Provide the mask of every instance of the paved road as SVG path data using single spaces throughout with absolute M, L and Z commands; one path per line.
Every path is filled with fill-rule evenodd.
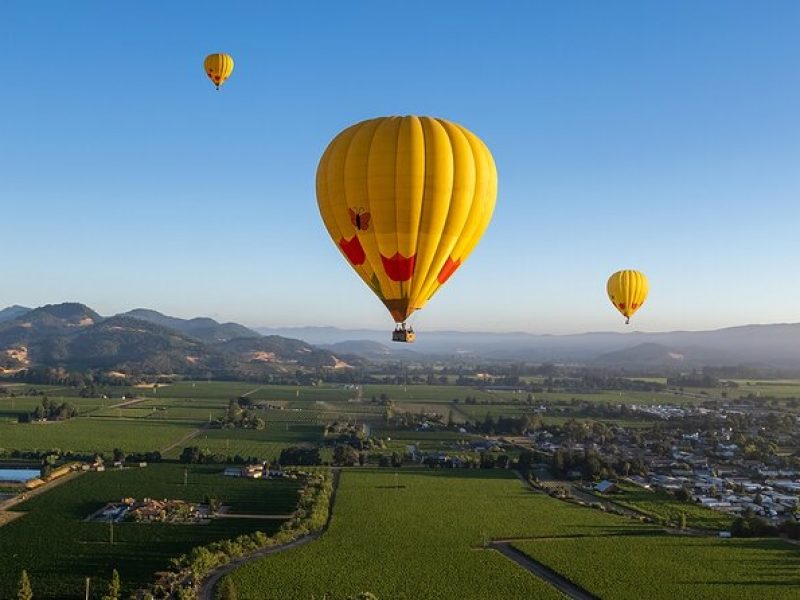
M 73 479 L 81 475 L 84 471 L 74 471 L 44 484 L 32 490 L 25 490 L 21 493 L 0 503 L 0 511 L 8 511 L 15 506 L 34 497 L 51 490 L 55 487 Z
M 568 597 L 575 600 L 599 600 L 599 598 L 569 581 L 554 571 L 542 564 L 532 559 L 514 548 L 508 542 L 492 542 L 490 546 L 538 577 L 549 583 Z
M 232 561 L 215 569 L 205 578 L 201 584 L 198 596 L 199 600 L 213 600 L 215 588 L 221 578 L 248 562 L 273 554 L 304 545 L 317 539 L 325 533 L 331 521 L 340 477 L 340 469 L 333 469 L 333 491 L 331 496 L 328 520 L 321 530 L 309 534 L 286 544 L 261 549 Z

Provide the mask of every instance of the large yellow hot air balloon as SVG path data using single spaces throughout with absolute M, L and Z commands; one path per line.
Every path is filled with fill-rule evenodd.
M 409 116 L 394 116 L 366 120 L 344 130 L 329 144 L 320 161 L 317 172 L 317 197 L 322 218 L 331 237 L 353 268 L 385 305 L 398 325 L 393 336 L 394 341 L 413 341 L 413 330 L 406 330 L 405 321 L 416 310 L 420 309 L 462 264 L 480 240 L 492 216 L 497 192 L 497 173 L 491 153 L 480 139 L 464 127 L 440 118 Z
M 234 63 L 233 58 L 228 54 L 217 53 L 208 55 L 205 59 L 204 64 L 205 72 L 214 84 L 218 91 L 221 86 L 229 78 L 233 71 L 234 67 Z
M 611 275 L 607 283 L 607 292 L 610 300 L 617 310 L 626 317 L 626 324 L 630 322 L 630 317 L 640 308 L 647 298 L 649 287 L 648 278 L 642 273 L 635 270 L 622 270 Z

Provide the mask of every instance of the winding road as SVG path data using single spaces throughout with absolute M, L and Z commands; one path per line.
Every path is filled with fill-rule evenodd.
M 304 545 L 317 539 L 326 532 L 331 521 L 341 473 L 339 468 L 333 468 L 333 489 L 330 501 L 329 514 L 326 523 L 320 530 L 316 531 L 285 544 L 264 548 L 237 558 L 230 562 L 215 569 L 202 581 L 198 595 L 199 600 L 214 600 L 214 594 L 215 588 L 220 579 L 248 562 Z

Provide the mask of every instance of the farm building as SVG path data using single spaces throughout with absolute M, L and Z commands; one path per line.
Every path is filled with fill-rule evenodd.
M 608 480 L 604 480 L 594 485 L 594 490 L 600 493 L 606 494 L 610 493 L 614 493 L 618 491 L 618 487 L 615 483 Z

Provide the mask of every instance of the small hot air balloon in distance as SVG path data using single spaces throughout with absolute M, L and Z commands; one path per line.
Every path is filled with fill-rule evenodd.
M 647 298 L 649 287 L 648 279 L 642 272 L 634 270 L 622 270 L 611 275 L 607 283 L 607 291 L 610 301 L 621 314 L 626 317 L 626 324 L 630 323 L 630 318 L 643 304 Z
M 233 59 L 229 54 L 219 53 L 207 55 L 204 62 L 204 68 L 207 75 L 214 84 L 218 91 L 221 86 L 229 78 L 233 71 L 234 67 L 234 63 Z
M 443 119 L 421 116 L 392 116 L 366 120 L 344 130 L 331 141 L 321 158 L 317 171 L 317 196 L 320 213 L 330 236 L 350 265 L 388 309 L 396 324 L 392 341 L 411 342 L 415 336 L 413 329 L 405 327 L 408 317 L 423 306 L 463 263 L 478 243 L 490 221 L 496 200 L 497 176 L 494 160 L 485 144 L 467 128 Z

